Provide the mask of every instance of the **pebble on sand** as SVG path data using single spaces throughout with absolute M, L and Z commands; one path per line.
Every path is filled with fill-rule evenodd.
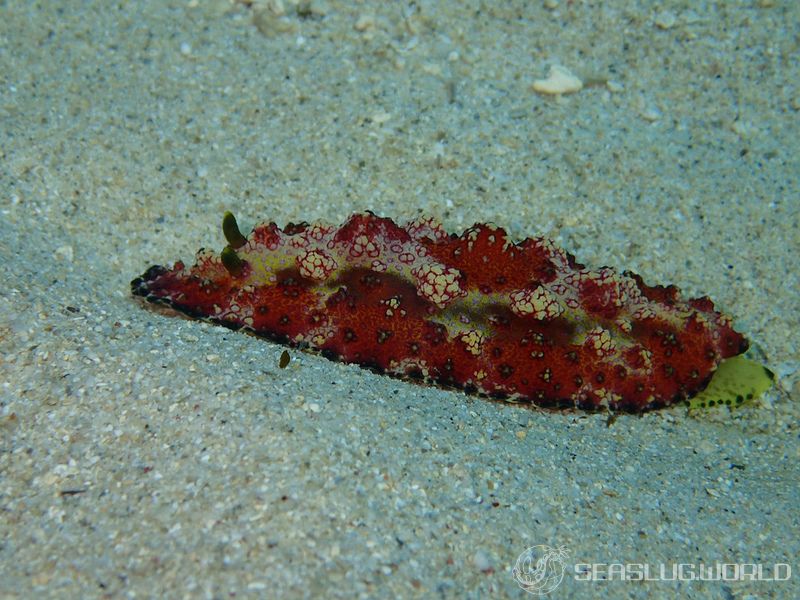
M 538 79 L 533 82 L 532 89 L 538 93 L 552 95 L 559 95 L 572 93 L 580 91 L 583 87 L 583 82 L 565 67 L 557 65 L 551 66 L 546 79 Z

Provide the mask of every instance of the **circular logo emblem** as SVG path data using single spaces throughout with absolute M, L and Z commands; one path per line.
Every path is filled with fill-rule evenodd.
M 564 561 L 568 558 L 568 551 L 565 546 L 554 548 L 547 545 L 536 545 L 525 550 L 518 558 L 512 572 L 514 578 L 522 589 L 534 595 L 545 595 L 556 589 L 563 579 L 565 567 Z

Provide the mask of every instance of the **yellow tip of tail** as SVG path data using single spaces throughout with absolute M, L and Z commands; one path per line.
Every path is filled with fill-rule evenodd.
M 722 362 L 717 369 L 709 385 L 699 394 L 687 401 L 690 410 L 701 409 L 723 405 L 733 408 L 743 406 L 756 400 L 774 384 L 774 373 L 759 363 L 741 356 L 736 356 Z

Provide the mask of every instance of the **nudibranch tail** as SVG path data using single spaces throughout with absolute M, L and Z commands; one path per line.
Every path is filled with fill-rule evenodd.
M 723 360 L 716 370 L 708 386 L 687 402 L 690 410 L 709 408 L 716 406 L 726 406 L 730 408 L 737 408 L 754 402 L 774 384 L 775 376 L 771 370 L 757 362 L 739 355 Z
M 749 344 L 732 326 L 731 318 L 717 311 L 709 298 L 684 299 L 675 286 L 647 286 L 640 276 L 607 268 L 589 269 L 545 238 L 530 238 L 515 244 L 501 227 L 479 223 L 457 236 L 448 234 L 436 220 L 424 218 L 402 225 L 370 213 L 353 214 L 340 228 L 322 223 L 288 224 L 283 230 L 274 223 L 259 224 L 245 239 L 232 214 L 227 212 L 222 223 L 227 246 L 218 254 L 201 249 L 193 266 L 152 267 L 131 283 L 133 293 L 187 314 L 363 366 L 406 380 L 419 380 L 489 396 L 547 406 L 644 411 L 687 400 L 705 388 L 721 361 L 743 353 Z

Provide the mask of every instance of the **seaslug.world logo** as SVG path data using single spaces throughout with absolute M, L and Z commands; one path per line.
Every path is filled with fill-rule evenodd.
M 528 548 L 519 556 L 512 572 L 514 578 L 522 589 L 532 594 L 542 596 L 548 594 L 557 588 L 563 579 L 568 551 L 564 545 L 556 548 L 546 545 L 537 545 Z

